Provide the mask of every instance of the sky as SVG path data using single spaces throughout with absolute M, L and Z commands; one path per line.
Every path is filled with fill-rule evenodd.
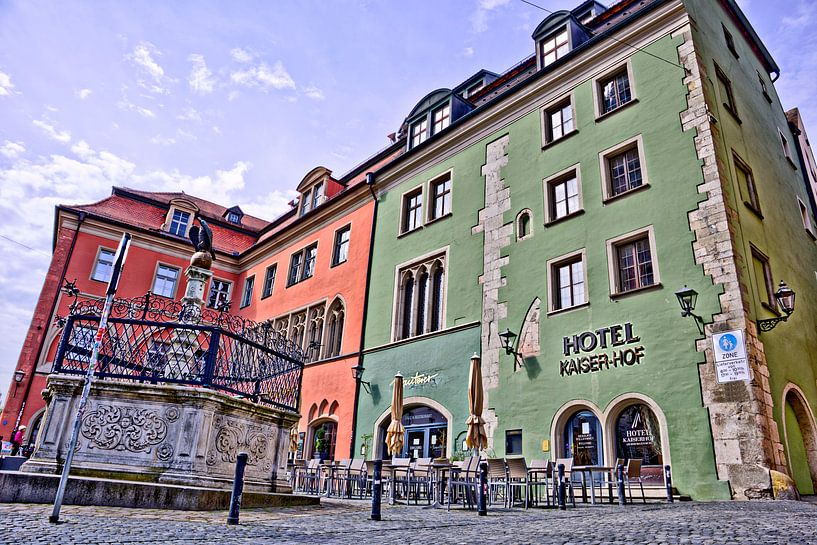
M 55 204 L 93 203 L 110 195 L 112 185 L 159 191 L 184 191 L 270 220 L 285 211 L 303 175 L 320 164 L 341 175 L 388 144 L 387 134 L 395 132 L 417 101 L 436 87 L 453 87 L 482 68 L 501 72 L 533 53 L 532 31 L 548 13 L 518 0 L 321 0 L 232 1 L 180 0 L 168 2 L 0 0 L 0 253 L 0 393 L 5 396 L 50 261 Z M 817 14 L 817 0 L 744 0 L 739 3 L 783 70 L 776 86 L 785 108 L 799 106 L 808 126 L 817 134 L 817 105 L 809 99 L 817 95 L 817 35 L 812 30 Z M 538 5 L 551 10 L 575 8 L 579 0 L 537 0 Z

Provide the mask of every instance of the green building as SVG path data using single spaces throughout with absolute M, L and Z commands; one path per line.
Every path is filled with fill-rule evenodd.
M 501 74 L 482 70 L 455 88 L 435 90 L 417 104 L 401 131 L 406 151 L 374 174 L 377 206 L 364 340 L 365 390 L 360 393 L 356 423 L 358 448 L 367 443 L 369 456 L 384 456 L 393 376 L 405 376 L 406 454 L 414 457 L 458 455 L 466 432 L 468 362 L 474 353 L 482 357 L 490 456 L 572 457 L 577 464 L 613 464 L 617 458 L 641 458 L 649 482 L 662 483 L 662 465 L 671 465 L 676 489 L 696 499 L 771 497 L 771 469 L 790 476 L 802 493 L 814 493 L 817 482 L 817 312 L 814 198 L 804 177 L 803 153 L 773 86 L 780 70 L 733 0 L 624 0 L 608 8 L 594 1 L 549 15 L 533 33 L 531 57 Z M 796 313 L 771 331 L 769 319 L 788 318 L 790 301 L 777 287 L 782 278 L 796 293 Z M 687 286 L 696 292 L 695 308 L 683 317 L 676 292 Z

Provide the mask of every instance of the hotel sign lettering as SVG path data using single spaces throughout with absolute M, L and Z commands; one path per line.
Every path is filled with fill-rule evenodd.
M 634 334 L 632 323 L 625 323 L 563 337 L 563 352 L 566 359 L 560 360 L 560 376 L 567 376 L 593 373 L 612 368 L 633 366 L 641 363 L 644 353 L 644 348 L 640 343 L 640 338 Z

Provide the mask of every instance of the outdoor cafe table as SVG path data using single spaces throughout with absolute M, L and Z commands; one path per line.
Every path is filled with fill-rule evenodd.
M 586 486 L 586 477 L 589 473 L 590 478 L 591 498 L 591 504 L 595 505 L 596 501 L 595 492 L 595 483 L 593 477 L 594 473 L 605 473 L 609 474 L 616 469 L 610 466 L 590 465 L 582 465 L 578 466 L 574 465 L 571 469 L 572 472 L 578 472 L 581 474 L 582 482 L 582 494 L 583 502 L 587 503 Z M 608 487 L 610 498 L 612 498 L 612 484 L 610 479 L 608 479 Z
M 445 473 L 450 471 L 454 464 L 447 462 L 433 462 L 431 465 L 434 475 L 434 482 L 435 484 L 433 492 L 434 496 L 434 500 L 432 504 L 426 507 L 429 508 L 440 508 L 444 507 L 443 502 L 443 484 L 445 477 Z

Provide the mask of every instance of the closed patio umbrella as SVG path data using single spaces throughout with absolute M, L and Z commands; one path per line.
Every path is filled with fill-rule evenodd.
M 391 422 L 388 428 L 386 438 L 386 442 L 389 453 L 393 456 L 397 456 L 402 452 L 404 439 L 404 428 L 402 424 L 403 408 L 403 379 L 402 375 L 398 373 L 395 377 L 393 384 L 393 394 L 391 408 Z
M 476 354 L 471 357 L 471 362 L 468 391 L 468 399 L 470 414 L 467 420 L 467 427 L 466 446 L 472 449 L 481 450 L 487 447 L 487 436 L 485 430 L 485 422 L 481 415 L 483 411 L 483 391 L 481 365 L 480 357 Z

